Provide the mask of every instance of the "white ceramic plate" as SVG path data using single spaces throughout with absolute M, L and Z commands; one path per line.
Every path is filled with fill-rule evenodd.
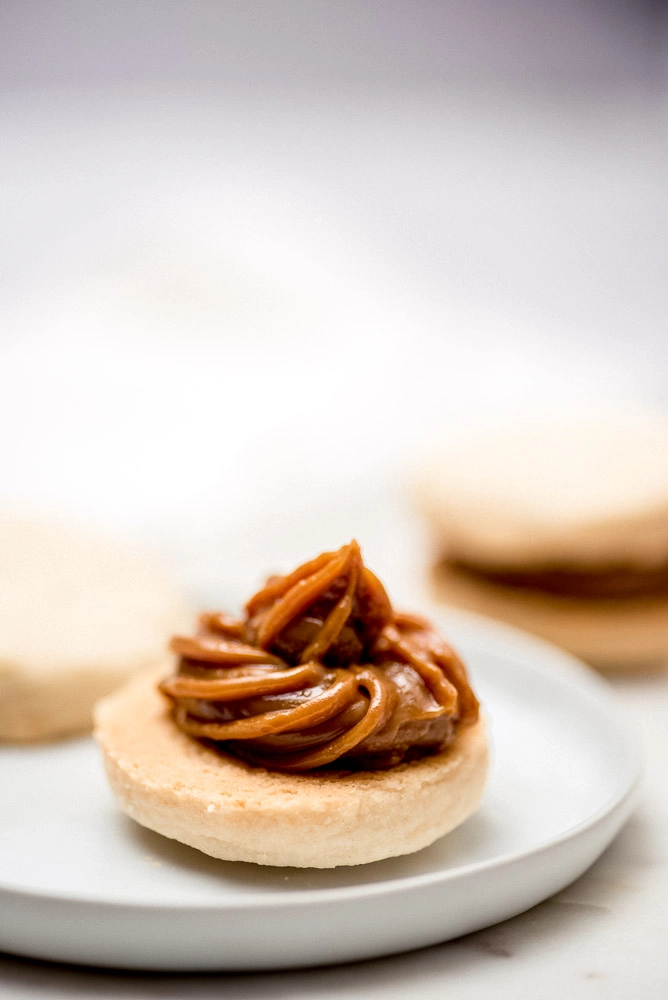
M 446 632 L 464 655 L 491 722 L 494 764 L 481 810 L 456 831 L 415 856 L 329 871 L 278 869 L 218 861 L 138 827 L 120 814 L 106 785 L 95 745 L 87 739 L 47 747 L 3 748 L 0 754 L 0 949 L 41 958 L 125 968 L 227 970 L 273 969 L 369 958 L 436 943 L 487 926 L 529 908 L 570 883 L 591 865 L 619 830 L 630 811 L 640 767 L 636 745 L 606 684 L 560 651 L 510 629 L 468 616 L 446 616 Z

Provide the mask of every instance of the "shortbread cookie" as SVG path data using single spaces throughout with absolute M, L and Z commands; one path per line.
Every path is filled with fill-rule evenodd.
M 187 736 L 173 725 L 166 698 L 158 692 L 155 680 L 144 676 L 133 680 L 98 705 L 96 735 L 102 749 L 109 782 L 124 811 L 141 825 L 219 859 L 253 862 L 264 865 L 325 868 L 360 864 L 420 850 L 462 823 L 479 805 L 487 771 L 487 742 L 483 718 L 463 731 L 447 751 L 389 769 L 336 773 L 289 773 L 253 766 Z
M 668 656 L 668 416 L 621 409 L 582 412 L 552 417 L 527 417 L 522 426 L 500 427 L 451 440 L 423 469 L 418 488 L 419 502 L 432 528 L 434 555 L 433 579 L 438 597 L 461 608 L 478 611 L 533 631 L 606 670 L 655 666 Z
M 286 576 L 273 578 L 248 602 L 243 619 L 213 612 L 203 615 L 196 635 L 176 637 L 171 646 L 181 659 L 172 676 L 135 679 L 96 707 L 96 731 L 110 783 L 123 809 L 140 824 L 220 859 L 269 865 L 324 868 L 359 864 L 417 851 L 463 822 L 479 804 L 487 771 L 487 741 L 477 702 L 460 659 L 424 618 L 395 612 L 381 583 L 363 564 L 355 541 L 334 553 L 325 553 Z
M 168 639 L 173 630 L 190 619 L 183 598 L 164 572 L 143 555 L 125 549 L 108 540 L 72 527 L 43 521 L 3 517 L 0 521 L 0 741 L 31 741 L 61 737 L 85 731 L 91 727 L 93 703 L 123 682 L 133 672 L 166 661 Z

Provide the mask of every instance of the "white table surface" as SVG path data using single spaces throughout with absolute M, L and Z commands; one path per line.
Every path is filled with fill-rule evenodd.
M 419 525 L 405 511 L 401 493 L 417 441 L 460 421 L 530 406 L 538 400 L 618 396 L 665 403 L 666 219 L 665 101 L 659 94 L 507 95 L 495 92 L 308 102 L 241 106 L 207 97 L 5 94 L 1 100 L 0 204 L 6 265 L 0 278 L 0 450 L 2 506 L 57 510 L 140 538 L 162 552 L 192 593 L 234 603 L 257 579 L 261 549 L 276 565 L 358 534 L 371 565 L 407 597 L 418 593 L 425 554 Z M 647 747 L 647 774 L 636 813 L 611 848 L 583 878 L 553 899 L 502 925 L 428 950 L 348 967 L 250 976 L 115 975 L 0 956 L 0 996 L 22 1000 L 41 997 L 415 998 L 546 997 L 664 998 L 668 993 L 668 675 L 613 681 Z

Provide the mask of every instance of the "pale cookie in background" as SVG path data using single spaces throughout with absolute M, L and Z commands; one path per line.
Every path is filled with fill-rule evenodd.
M 289 774 L 251 766 L 188 737 L 173 724 L 166 699 L 157 690 L 155 677 L 144 676 L 132 680 L 97 706 L 95 734 L 103 752 L 107 778 L 124 811 L 143 826 L 220 859 L 266 865 L 323 868 L 361 864 L 420 850 L 462 823 L 479 806 L 487 774 L 488 749 L 484 717 L 460 732 L 455 743 L 442 753 L 388 769 L 345 774 L 321 773 Z
M 169 636 L 190 619 L 185 602 L 170 578 L 145 555 L 120 547 L 108 539 L 71 527 L 44 521 L 4 517 L 0 519 L 0 741 L 34 741 L 68 736 L 91 729 L 93 704 L 121 684 L 131 673 L 166 661 Z
M 495 426 L 454 437 L 426 460 L 418 478 L 417 500 L 430 525 L 433 541 L 433 582 L 437 597 L 453 605 L 486 614 L 536 633 L 606 671 L 655 668 L 668 660 L 668 415 L 620 408 L 525 417 L 522 424 Z

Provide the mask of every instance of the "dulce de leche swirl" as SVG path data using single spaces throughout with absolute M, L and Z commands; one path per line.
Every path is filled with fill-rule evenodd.
M 172 701 L 174 723 L 190 736 L 215 742 L 220 749 L 265 767 L 285 771 L 308 771 L 334 763 L 347 769 L 387 767 L 444 749 L 454 740 L 458 727 L 476 721 L 479 707 L 460 659 L 423 618 L 395 612 L 381 583 L 363 564 L 359 545 L 354 541 L 333 553 L 324 553 L 284 577 L 273 577 L 248 601 L 244 620 L 214 613 L 201 615 L 199 632 L 193 637 L 175 637 L 170 646 L 181 657 L 177 673 L 160 684 L 160 690 Z

